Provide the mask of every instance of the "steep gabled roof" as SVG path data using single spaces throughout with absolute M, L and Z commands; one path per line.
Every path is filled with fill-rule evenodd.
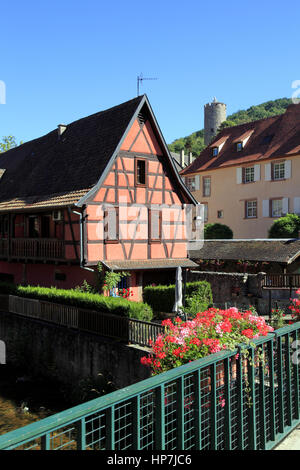
M 300 105 L 292 104 L 287 108 L 285 113 L 280 115 L 228 128 L 224 128 L 200 154 L 198 158 L 188 167 L 181 172 L 181 175 L 188 175 L 200 171 L 204 171 L 248 163 L 300 154 Z M 242 151 L 238 152 L 234 144 L 245 139 L 249 134 L 250 136 L 245 146 Z M 212 148 L 219 145 L 222 141 L 226 141 L 216 158 L 212 156 Z
M 0 211 L 53 207 L 74 204 L 85 199 L 85 195 L 98 186 L 101 178 L 107 170 L 131 124 L 143 106 L 148 106 L 150 115 L 152 112 L 147 97 L 143 95 L 111 108 L 78 120 L 69 124 L 59 139 L 57 129 L 42 137 L 23 144 L 0 155 L 0 169 L 6 169 L 0 180 Z M 182 183 L 180 178 L 175 168 L 174 174 L 187 198 L 194 200 Z M 164 142 L 164 146 L 173 169 L 174 165 Z M 157 130 L 162 139 L 159 129 L 157 124 Z
M 23 144 L 0 155 L 0 168 L 7 169 L 0 181 L 0 209 L 6 207 L 9 201 L 20 201 L 19 206 L 26 206 L 27 202 L 31 205 L 43 201 L 47 205 L 46 201 L 52 199 L 54 195 L 59 198 L 72 192 L 74 201 L 78 200 L 83 190 L 87 191 L 97 183 L 118 143 L 125 131 L 132 117 L 143 97 L 139 97 L 120 105 L 84 118 L 71 123 L 59 139 L 57 129 L 44 136 Z M 78 198 L 76 192 L 81 192 Z

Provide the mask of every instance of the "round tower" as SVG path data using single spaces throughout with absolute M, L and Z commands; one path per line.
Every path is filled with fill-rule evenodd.
M 226 104 L 217 101 L 216 96 L 212 103 L 207 103 L 204 107 L 204 142 L 207 146 L 211 141 L 213 137 L 217 134 L 219 126 L 226 120 Z

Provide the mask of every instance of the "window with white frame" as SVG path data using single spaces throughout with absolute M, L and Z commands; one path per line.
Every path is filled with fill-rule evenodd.
M 213 157 L 214 157 L 218 155 L 219 151 L 218 147 L 213 147 L 212 152 Z
M 282 162 L 278 163 L 274 163 L 273 166 L 273 179 L 275 180 L 284 179 L 285 177 L 285 162 Z
M 281 216 L 283 212 L 283 203 L 282 199 L 274 199 L 272 200 L 271 201 L 271 213 L 272 217 L 281 217 Z
M 252 200 L 250 201 L 246 201 L 245 204 L 245 212 L 246 218 L 256 218 L 257 216 L 257 202 L 256 200 Z
M 255 180 L 255 173 L 254 166 L 252 167 L 248 167 L 244 168 L 244 183 L 248 183 L 256 181 Z
M 203 180 L 203 196 L 205 196 L 206 197 L 211 195 L 211 178 L 209 177 L 204 177 Z
M 185 183 L 187 187 L 190 191 L 195 191 L 196 187 L 195 176 L 190 176 L 192 177 L 186 177 L 185 179 Z

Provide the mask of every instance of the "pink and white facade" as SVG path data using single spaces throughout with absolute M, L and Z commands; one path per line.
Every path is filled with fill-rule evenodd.
M 93 172 L 82 163 L 82 182 L 76 184 L 73 191 L 48 195 L 48 199 L 38 198 L 20 207 L 20 199 L 7 201 L 0 198 L 0 278 L 20 283 L 71 288 L 81 284 L 85 280 L 90 283 L 95 282 L 95 272 L 100 261 L 107 270 L 128 271 L 127 284 L 133 293 L 132 300 L 141 300 L 142 286 L 150 282 L 163 281 L 169 277 L 171 283 L 175 281 L 174 269 L 179 266 L 190 267 L 195 264 L 188 259 L 187 245 L 190 235 L 187 229 L 191 224 L 187 222 L 188 208 L 194 207 L 197 203 L 181 181 L 175 168 L 146 96 L 131 101 L 127 119 L 125 132 L 121 132 L 105 156 L 105 167 L 99 158 L 100 175 L 92 186 L 85 178 L 85 172 Z M 103 120 L 113 126 L 118 127 L 118 112 L 124 115 L 130 105 L 126 103 L 117 107 L 99 114 L 99 127 L 103 126 Z M 84 118 L 80 122 L 81 130 L 84 125 Z M 64 137 L 68 138 L 68 125 Z M 107 145 L 108 136 L 103 145 Z M 70 166 L 73 159 L 70 154 Z M 75 155 L 73 161 L 80 158 Z M 99 173 L 95 167 L 95 174 Z

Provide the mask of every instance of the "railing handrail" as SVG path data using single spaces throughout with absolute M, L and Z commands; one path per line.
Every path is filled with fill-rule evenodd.
M 184 377 L 225 360 L 229 360 L 244 348 L 254 350 L 254 345 L 259 345 L 269 343 L 273 344 L 274 339 L 278 336 L 291 333 L 300 329 L 300 322 L 278 330 L 263 337 L 255 339 L 249 344 L 243 344 L 239 345 L 233 350 L 225 350 L 205 357 L 165 372 L 137 383 L 103 396 L 48 417 L 34 423 L 0 436 L 0 449 L 8 449 L 21 445 L 45 435 L 63 427 L 79 421 L 97 412 L 103 411 L 117 405 L 131 400 L 140 395 L 148 392 L 181 379 Z
M 300 287 L 300 274 L 296 273 L 272 273 L 268 274 L 264 274 L 263 278 L 262 279 L 262 287 L 265 287 L 270 288 L 274 287 L 274 289 L 279 288 L 283 286 L 287 288 L 296 288 Z M 298 280 L 298 282 L 294 284 L 294 280 Z
M 137 325 L 145 325 L 149 331 L 146 334 L 146 339 L 139 337 L 139 332 L 131 331 L 129 336 L 122 335 L 117 331 L 118 334 L 114 334 L 116 330 L 109 334 L 102 332 L 102 335 L 113 338 L 117 338 L 121 340 L 127 340 L 140 345 L 149 347 L 150 345 L 149 341 L 150 337 L 150 330 L 159 331 L 159 330 L 164 331 L 164 327 L 158 323 L 154 323 L 122 316 L 112 313 L 99 311 L 69 304 L 64 304 L 57 302 L 50 301 L 42 299 L 36 299 L 14 295 L 8 295 L 13 299 L 20 299 L 24 302 L 36 301 L 40 303 L 40 305 L 45 304 L 55 307 L 59 310 L 60 309 L 72 308 L 78 316 L 78 324 L 74 326 L 73 322 L 63 322 L 64 326 L 68 326 L 77 330 L 87 331 L 93 333 L 101 334 L 101 332 L 90 329 L 85 327 L 79 318 L 81 312 L 87 312 L 93 315 L 96 315 L 100 318 L 108 318 L 115 322 L 116 328 L 121 324 L 124 326 Z M 51 323 L 61 325 L 63 324 L 56 320 L 46 319 L 41 315 L 32 315 L 22 312 L 11 312 L 13 313 Z M 58 311 L 58 314 L 63 313 Z M 156 338 L 151 337 L 152 340 Z
M 237 354 L 241 347 L 251 348 L 247 345 L 240 345 L 234 350 L 225 350 L 205 357 L 183 365 L 128 386 L 128 387 L 113 392 L 85 403 L 81 404 L 23 427 L 19 429 L 11 431 L 4 435 L 0 436 L 0 450 L 16 444 L 21 444 L 39 437 L 43 432 L 49 432 L 79 420 L 84 417 L 105 409 L 112 405 L 116 405 L 121 402 L 129 400 L 141 394 L 149 391 L 153 388 L 157 388 L 165 383 L 174 381 L 183 375 L 189 374 L 207 367 L 224 359 L 229 358 Z M 266 337 L 253 340 L 254 343 L 258 345 L 264 342 L 272 340 L 273 335 L 271 334 Z M 22 442 L 20 442 L 20 433 L 22 433 Z M 297 326 L 300 327 L 300 321 Z

